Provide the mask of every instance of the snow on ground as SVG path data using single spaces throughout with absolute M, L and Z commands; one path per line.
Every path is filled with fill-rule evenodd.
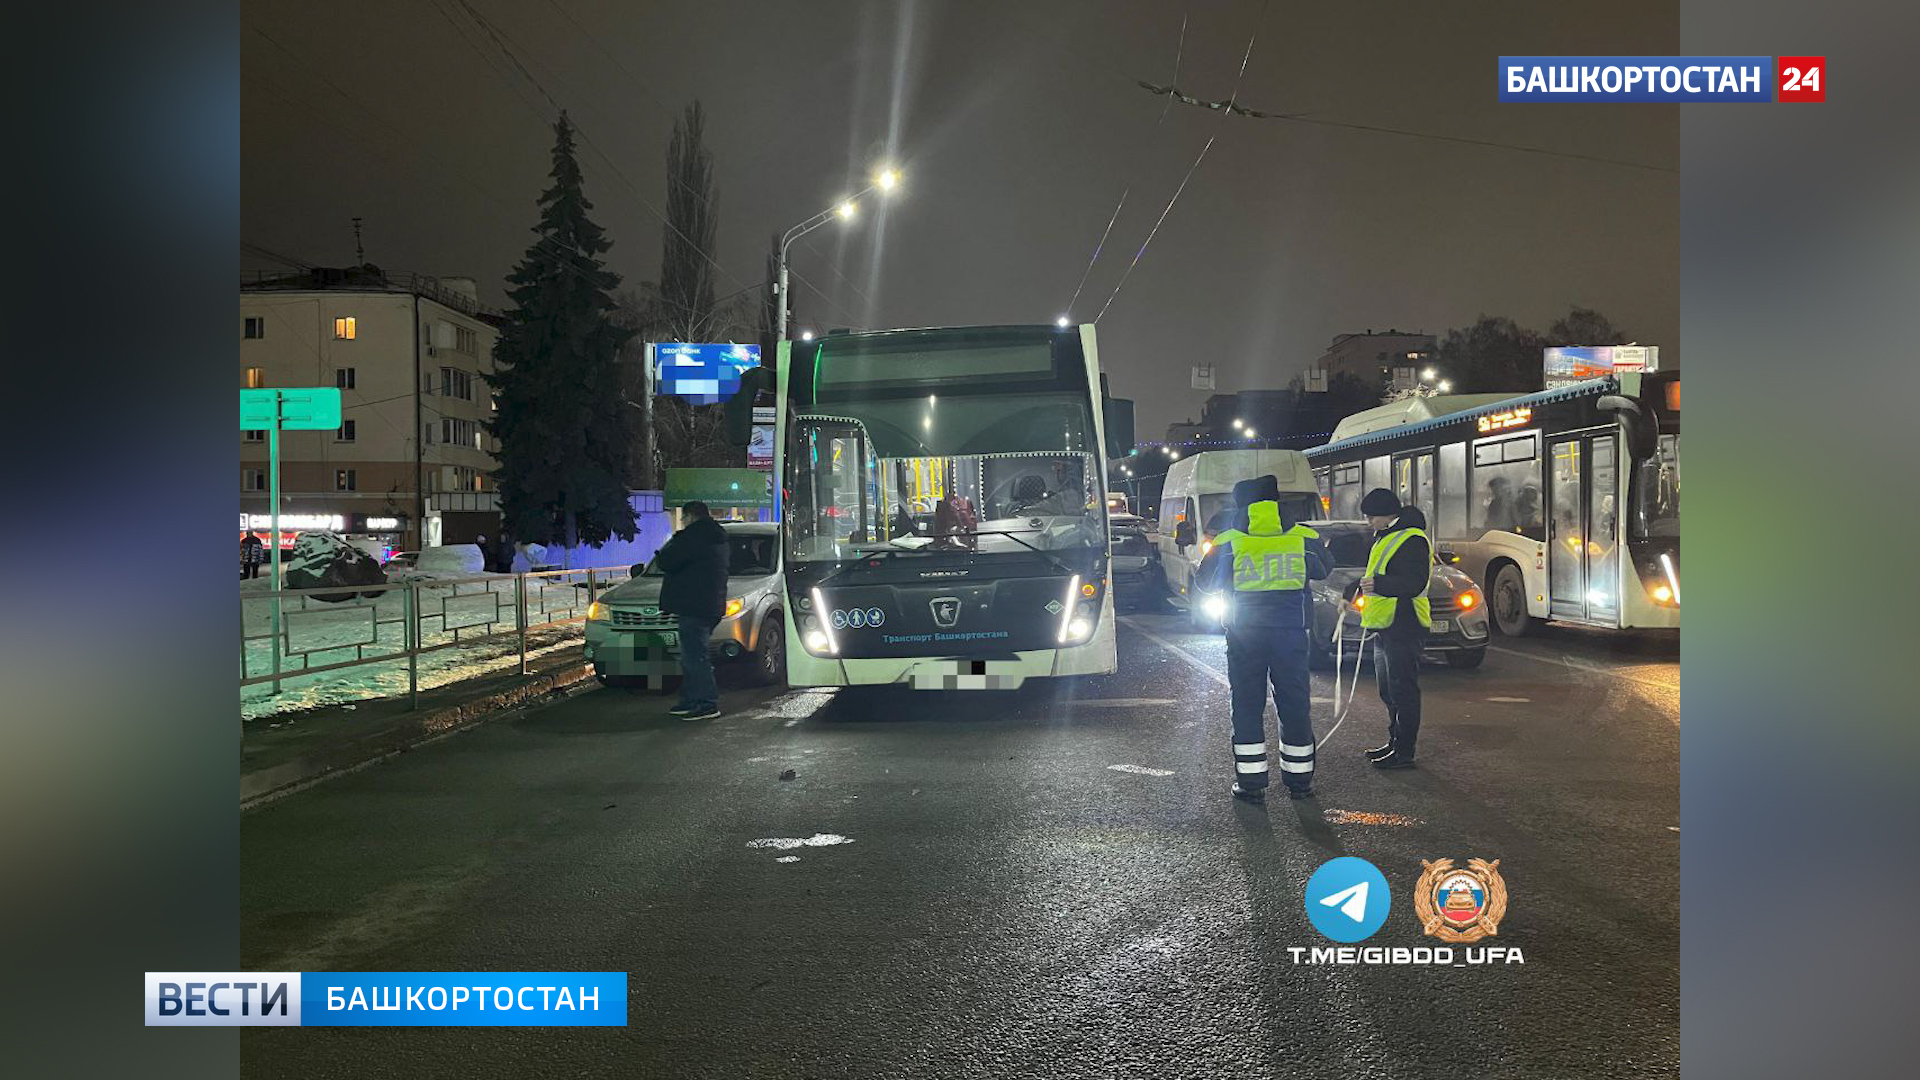
M 314 674 L 283 676 L 278 696 L 269 682 L 240 686 L 242 719 L 255 720 L 292 711 L 406 694 L 408 688 L 406 590 L 397 588 L 331 605 L 307 596 L 282 599 L 287 655 L 282 660 L 282 672 L 357 659 L 392 658 Z M 502 575 L 437 584 L 431 574 L 408 574 L 419 583 L 420 645 L 429 649 L 416 660 L 421 690 L 514 668 L 519 662 L 514 576 Z M 531 578 L 527 580 L 528 658 L 579 646 L 584 638 L 583 622 L 544 623 L 584 617 L 588 601 L 584 572 L 561 578 Z M 264 579 L 241 581 L 243 679 L 272 672 L 272 595 Z

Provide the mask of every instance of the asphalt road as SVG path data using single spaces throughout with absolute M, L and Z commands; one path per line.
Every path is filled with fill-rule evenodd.
M 1385 729 L 1368 680 L 1350 717 L 1321 751 L 1317 800 L 1255 808 L 1232 802 L 1223 645 L 1164 615 L 1123 617 L 1118 675 L 998 694 L 728 692 L 723 719 L 693 726 L 663 716 L 663 699 L 607 689 L 489 725 L 247 814 L 242 827 L 243 962 L 251 970 L 628 970 L 629 1027 L 624 1029 L 245 1029 L 242 1061 L 248 1077 L 1219 1077 L 1662 1077 L 1679 1073 L 1678 649 L 1562 630 L 1498 644 L 1480 671 L 1428 667 L 1420 769 L 1380 774 L 1359 756 Z M 1287 947 L 1329 945 L 1306 921 L 1302 887 L 1318 864 L 1341 853 L 1370 859 L 1393 886 L 1393 912 L 1368 945 L 1428 946 L 1410 902 L 1422 859 L 1498 859 L 1511 902 L 1494 944 L 1521 949 L 1525 964 L 1432 967 L 1296 965 Z M 823 834 L 852 842 L 781 850 L 749 842 Z

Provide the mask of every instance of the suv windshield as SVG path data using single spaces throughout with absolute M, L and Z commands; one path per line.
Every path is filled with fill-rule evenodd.
M 788 430 L 786 515 L 791 557 L 797 562 L 838 561 L 878 550 L 901 552 L 971 551 L 980 554 L 1103 548 L 1109 543 L 1088 380 L 1075 337 L 1043 331 L 991 330 L 868 335 L 826 342 L 799 376 L 801 387 Z
M 777 540 L 774 534 L 728 530 L 729 576 L 762 576 L 774 573 Z M 662 574 L 651 559 L 643 572 L 643 576 L 656 577 Z

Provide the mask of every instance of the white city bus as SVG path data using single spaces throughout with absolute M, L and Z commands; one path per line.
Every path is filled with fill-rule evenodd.
M 1329 518 L 1358 518 L 1360 498 L 1368 490 L 1384 486 L 1424 512 L 1437 550 L 1450 553 L 1487 594 L 1493 624 L 1506 635 L 1519 635 L 1545 620 L 1616 629 L 1674 628 L 1680 626 L 1679 513 L 1679 375 L 1672 373 L 1626 373 L 1517 397 L 1434 398 L 1383 406 L 1342 420 L 1329 444 L 1307 451 Z
M 1033 677 L 1111 673 L 1117 669 L 1104 462 L 1131 449 L 1131 402 L 1108 400 L 1098 368 L 1094 327 L 1011 326 L 950 328 L 830 335 L 812 342 L 782 343 L 776 370 L 776 455 L 785 574 L 788 681 L 796 687 L 902 683 L 921 689 L 1010 689 Z

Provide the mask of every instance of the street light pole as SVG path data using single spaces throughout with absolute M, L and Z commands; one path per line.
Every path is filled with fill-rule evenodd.
M 837 217 L 845 220 L 854 217 L 858 200 L 875 191 L 890 191 L 899 183 L 898 171 L 887 169 L 877 174 L 874 182 L 855 194 L 791 227 L 782 236 L 778 251 L 776 341 L 787 340 L 789 303 L 789 249 L 794 242 Z

